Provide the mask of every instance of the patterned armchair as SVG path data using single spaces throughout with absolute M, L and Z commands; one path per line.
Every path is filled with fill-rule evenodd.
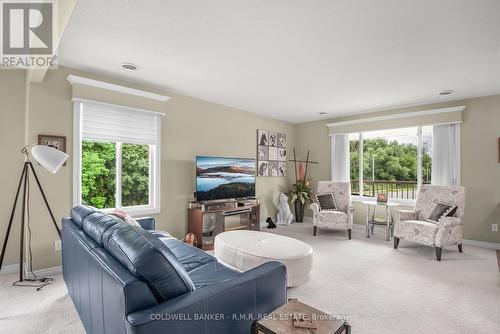
M 313 212 L 313 235 L 316 235 L 318 228 L 332 228 L 347 229 L 349 239 L 351 239 L 351 233 L 353 221 L 353 213 L 356 209 L 351 204 L 351 186 L 349 182 L 342 182 L 320 181 L 317 187 L 317 194 L 333 193 L 337 208 L 337 210 L 333 211 L 320 210 L 318 203 L 313 203 L 309 206 Z
M 435 247 L 436 257 L 439 262 L 440 260 L 443 246 L 458 245 L 458 249 L 460 253 L 462 252 L 463 230 L 463 224 L 462 220 L 465 202 L 465 188 L 458 186 L 454 187 L 444 186 L 438 186 L 422 185 L 418 195 L 414 211 L 404 210 L 396 210 L 394 217 L 395 222 L 394 233 L 394 248 L 397 249 L 400 239 L 411 241 L 425 245 Z M 447 204 L 456 205 L 457 209 L 455 213 L 452 217 L 443 216 L 436 224 L 427 220 L 438 202 L 442 202 Z

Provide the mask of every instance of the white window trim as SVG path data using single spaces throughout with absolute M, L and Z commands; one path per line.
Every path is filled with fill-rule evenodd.
M 157 128 L 156 131 L 157 136 L 156 141 L 156 145 L 150 145 L 149 184 L 149 204 L 136 206 L 122 207 L 126 212 L 133 216 L 153 214 L 159 214 L 161 210 L 160 190 L 161 186 L 161 121 L 156 123 Z M 82 106 L 85 100 L 77 99 L 73 99 L 73 109 L 74 113 L 73 122 L 73 194 L 73 206 L 81 205 L 81 192 L 82 170 L 81 166 L 82 148 Z M 115 190 L 116 201 L 117 207 L 121 207 L 121 176 L 121 168 L 117 168 L 116 191 Z M 137 110 L 139 109 L 105 103 L 101 104 L 122 109 Z M 117 167 L 121 167 L 121 148 L 116 157 L 116 161 Z M 114 209 L 103 209 L 104 212 L 109 212 Z M 144 112 L 151 112 L 146 110 L 139 110 Z M 159 114 L 156 111 L 150 113 Z M 117 148 L 118 153 L 118 146 L 122 144 L 118 143 Z
M 417 189 L 421 187 L 422 181 L 422 162 L 423 146 L 422 127 L 420 124 L 417 128 L 417 181 Z M 362 159 L 364 151 L 363 132 L 359 132 L 359 172 L 359 193 L 363 195 L 363 183 L 364 179 L 363 170 L 363 159 Z M 391 202 L 395 202 L 403 205 L 414 206 L 416 202 L 416 199 L 406 199 L 390 198 Z M 350 199 L 354 202 L 357 202 L 373 200 L 375 198 L 373 197 L 358 195 L 352 195 Z

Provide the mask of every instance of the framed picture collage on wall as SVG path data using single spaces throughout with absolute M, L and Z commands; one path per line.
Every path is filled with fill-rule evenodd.
M 287 143 L 286 134 L 265 130 L 260 130 L 259 128 L 257 135 L 257 176 L 286 176 L 287 170 L 286 158 L 287 154 L 286 143 Z

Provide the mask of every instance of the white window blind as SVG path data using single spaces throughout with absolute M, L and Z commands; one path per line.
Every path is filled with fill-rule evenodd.
M 131 109 L 86 101 L 81 104 L 82 130 L 82 139 L 106 141 L 118 141 L 123 143 L 156 145 L 158 136 L 158 128 L 157 124 L 160 120 L 160 115 L 152 112 Z

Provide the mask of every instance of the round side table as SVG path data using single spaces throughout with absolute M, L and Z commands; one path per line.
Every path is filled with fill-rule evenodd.
M 394 202 L 378 202 L 375 200 L 368 200 L 366 201 L 362 201 L 361 203 L 367 206 L 366 227 L 366 237 L 370 239 L 370 231 L 373 236 L 375 225 L 382 225 L 386 226 L 386 239 L 388 242 L 393 234 L 393 218 L 394 208 L 401 204 Z M 385 219 L 380 219 L 375 217 L 376 206 L 385 206 L 386 215 Z

